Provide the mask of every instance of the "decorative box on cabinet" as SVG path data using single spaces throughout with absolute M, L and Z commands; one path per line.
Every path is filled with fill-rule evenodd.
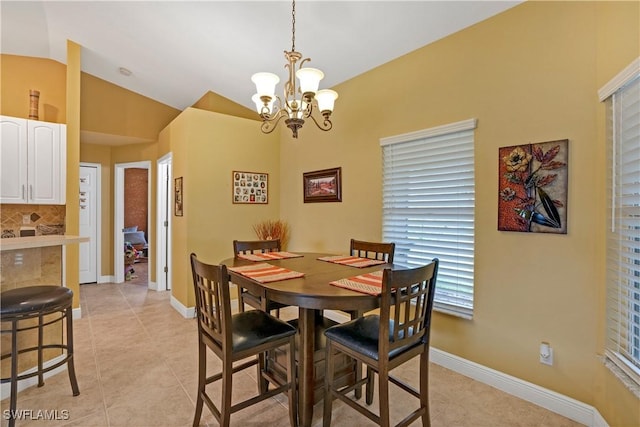
M 65 204 L 66 196 L 66 125 L 4 116 L 0 116 L 1 137 L 0 142 L 0 203 L 19 204 L 53 204 L 60 205 Z

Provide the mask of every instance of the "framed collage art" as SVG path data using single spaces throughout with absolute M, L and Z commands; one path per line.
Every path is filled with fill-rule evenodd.
M 232 171 L 232 200 L 234 204 L 268 204 L 268 173 L 238 171 Z

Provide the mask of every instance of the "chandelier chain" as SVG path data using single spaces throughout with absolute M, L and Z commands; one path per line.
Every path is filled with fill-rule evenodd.
M 292 51 L 295 51 L 295 5 L 295 0 L 292 0 Z

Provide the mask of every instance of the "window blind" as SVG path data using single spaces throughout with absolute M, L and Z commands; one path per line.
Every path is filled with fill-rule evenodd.
M 382 139 L 383 163 L 383 240 L 396 243 L 394 263 L 409 267 L 424 265 L 436 256 L 440 261 L 435 296 L 435 309 L 471 319 L 473 311 L 474 249 L 474 218 L 475 196 L 474 173 L 474 130 L 477 122 L 473 119 L 466 121 L 413 133 Z
M 630 380 L 632 389 L 639 391 L 640 383 L 640 78 L 637 70 L 619 86 L 607 100 L 607 121 L 610 168 L 608 174 L 609 225 L 607 235 L 607 323 L 606 357 L 626 374 L 623 379 Z

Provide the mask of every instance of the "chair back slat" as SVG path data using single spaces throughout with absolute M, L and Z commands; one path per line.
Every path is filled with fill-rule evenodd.
M 387 354 L 394 349 L 402 347 L 408 347 L 419 344 L 428 346 L 431 316 L 433 305 L 438 265 L 438 259 L 434 258 L 430 264 L 422 267 L 404 270 L 397 270 L 385 269 L 383 275 L 380 313 L 381 323 L 379 339 L 379 354 Z M 388 322 L 381 319 L 389 319 Z
M 245 241 L 233 240 L 234 254 L 250 254 L 257 253 L 276 252 L 281 251 L 281 245 L 279 239 L 272 240 Z
M 386 243 L 370 242 L 351 239 L 350 246 L 350 255 L 365 258 L 380 260 L 390 263 L 393 263 L 395 248 L 395 243 Z
M 199 331 L 208 336 L 221 346 L 231 345 L 231 338 L 229 329 L 224 325 L 231 325 L 230 293 L 227 269 L 225 265 L 209 265 L 198 260 L 196 255 L 192 253 L 191 260 L 198 324 Z

